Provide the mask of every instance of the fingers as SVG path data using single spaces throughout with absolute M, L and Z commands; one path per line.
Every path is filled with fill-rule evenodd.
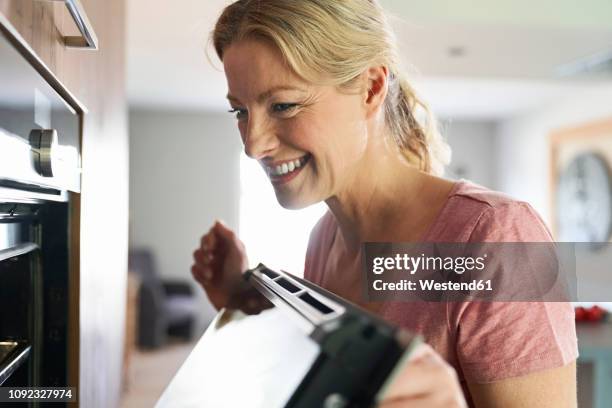
M 234 231 L 227 226 L 226 224 L 219 220 L 216 220 L 216 221 L 212 229 L 222 237 L 228 240 L 234 240 L 236 237 Z
M 204 278 L 203 273 L 200 268 L 199 269 L 196 265 L 192 265 L 191 270 L 192 275 L 195 280 L 199 283 L 204 286 L 206 282 Z
M 212 267 L 212 263 L 215 258 L 215 252 L 217 248 L 217 240 L 212 227 L 200 240 L 200 247 L 193 252 L 193 258 L 195 262 L 192 268 L 192 273 L 197 275 L 198 281 L 203 284 L 212 279 L 214 274 Z
M 409 396 L 416 397 L 430 392 L 434 389 L 437 375 L 437 367 L 431 363 L 428 357 L 423 356 L 417 360 L 408 363 L 405 368 L 394 381 L 384 398 L 391 400 L 397 398 Z
M 203 250 L 212 252 L 216 249 L 217 239 L 216 235 L 214 231 L 214 227 L 211 227 L 207 233 L 201 238 L 200 246 Z
M 219 239 L 226 239 L 233 236 L 233 231 L 222 223 L 217 221 L 200 240 L 200 247 L 193 252 L 194 263 L 191 269 L 192 275 L 200 284 L 205 285 L 211 283 L 215 275 L 213 260 L 217 257 L 224 255 L 218 252 L 223 250 L 219 245 Z
M 206 285 L 212 282 L 214 275 L 213 271 L 208 267 L 203 267 L 197 264 L 193 264 L 191 268 L 191 272 L 194 278 L 202 285 Z
M 218 219 L 205 235 L 201 238 L 200 247 L 204 252 L 205 255 L 219 255 L 232 248 L 238 246 L 240 242 L 233 230 L 228 227 Z
M 466 406 L 455 370 L 447 363 L 430 347 L 426 345 L 421 345 L 416 349 L 406 365 L 391 385 L 380 407 L 389 408 L 394 408 L 401 405 L 413 407 L 462 407 Z
M 199 250 L 194 251 L 193 255 L 195 262 L 192 268 L 192 273 L 197 273 L 200 278 L 207 281 L 212 279 L 213 275 L 213 271 L 211 265 L 211 260 L 206 258 L 207 257 L 201 249 L 197 249 Z
M 214 258 L 215 260 L 215 255 L 209 250 L 203 249 L 199 248 L 201 249 L 196 249 L 193 254 L 193 258 L 194 258 L 196 264 L 202 267 L 209 267 L 212 265 Z
M 224 241 L 223 244 L 225 252 L 228 256 L 230 258 L 234 259 L 237 263 L 236 267 L 239 269 L 239 272 L 244 273 L 249 267 L 244 243 L 240 240 L 234 231 L 221 221 L 217 220 L 213 226 L 213 230 L 216 234 L 217 238 Z
M 426 343 L 419 343 L 411 353 L 408 358 L 408 361 L 411 362 L 424 358 L 433 354 L 435 354 L 435 351 Z
M 224 287 L 229 289 L 239 282 L 241 273 L 248 269 L 248 260 L 246 255 L 246 251 L 243 244 L 233 231 L 221 221 L 217 221 L 200 240 L 200 247 L 193 252 L 194 263 L 192 267 L 192 273 L 194 277 L 201 285 L 206 286 L 204 289 L 208 291 L 212 286 L 208 284 L 214 283 L 214 286 Z

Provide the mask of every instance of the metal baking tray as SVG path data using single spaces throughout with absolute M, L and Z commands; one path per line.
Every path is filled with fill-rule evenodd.
M 12 373 L 25 362 L 29 355 L 31 347 L 26 341 L 14 340 L 8 340 L 6 341 L 0 341 L 0 386 L 12 375 Z
M 250 314 L 230 308 L 222 309 L 166 389 L 157 403 L 156 408 L 172 408 L 180 406 L 226 407 L 291 408 L 334 407 L 371 408 L 384 399 L 390 386 L 406 364 L 408 358 L 422 339 L 403 329 L 393 326 L 367 311 L 312 283 L 281 270 L 272 270 L 261 264 L 243 275 L 246 285 L 235 295 L 247 300 L 251 299 L 253 288 L 268 302 L 263 309 Z

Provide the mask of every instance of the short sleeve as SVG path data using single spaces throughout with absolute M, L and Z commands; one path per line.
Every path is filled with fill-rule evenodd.
M 486 383 L 529 374 L 537 371 L 560 367 L 568 364 L 577 358 L 578 352 L 573 308 L 568 302 L 465 302 L 450 306 L 449 317 L 450 323 L 455 329 L 457 359 L 466 380 L 478 383 Z M 544 223 L 534 210 L 526 203 L 511 201 L 501 205 L 490 207 L 484 210 L 470 237 L 470 242 L 534 242 L 551 241 L 552 238 Z
M 517 201 L 508 201 L 499 205 L 489 207 L 483 211 L 469 239 L 470 242 L 549 242 L 553 240 L 551 233 L 544 222 L 539 215 L 528 203 Z

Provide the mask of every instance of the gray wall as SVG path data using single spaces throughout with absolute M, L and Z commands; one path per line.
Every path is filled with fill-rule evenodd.
M 459 121 L 448 120 L 442 122 L 441 130 L 452 150 L 452 157 L 450 165 L 446 168 L 446 177 L 453 178 L 465 178 L 492 189 L 497 189 L 497 178 L 494 153 L 496 149 L 496 126 L 495 122 Z
M 221 218 L 231 226 L 237 229 L 239 197 L 239 157 L 242 147 L 234 119 L 228 114 L 212 114 L 193 112 L 170 112 L 131 110 L 129 118 L 131 160 L 130 165 L 130 222 L 131 226 L 130 243 L 132 247 L 148 247 L 154 251 L 161 275 L 168 278 L 184 279 L 193 283 L 190 272 L 193 251 L 196 247 L 202 234 L 210 227 L 216 218 Z M 198 288 L 197 292 L 202 306 L 202 325 L 206 323 L 214 312 L 206 300 L 202 290 Z

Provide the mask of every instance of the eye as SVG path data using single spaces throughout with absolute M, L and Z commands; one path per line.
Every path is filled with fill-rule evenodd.
M 281 112 L 279 113 L 291 111 L 294 108 L 298 106 L 298 104 L 296 103 L 276 103 L 272 105 L 272 110 L 275 112 Z
M 247 116 L 248 112 L 246 109 L 240 108 L 232 108 L 227 112 L 234 114 L 237 120 L 238 118 L 239 120 L 244 118 Z

